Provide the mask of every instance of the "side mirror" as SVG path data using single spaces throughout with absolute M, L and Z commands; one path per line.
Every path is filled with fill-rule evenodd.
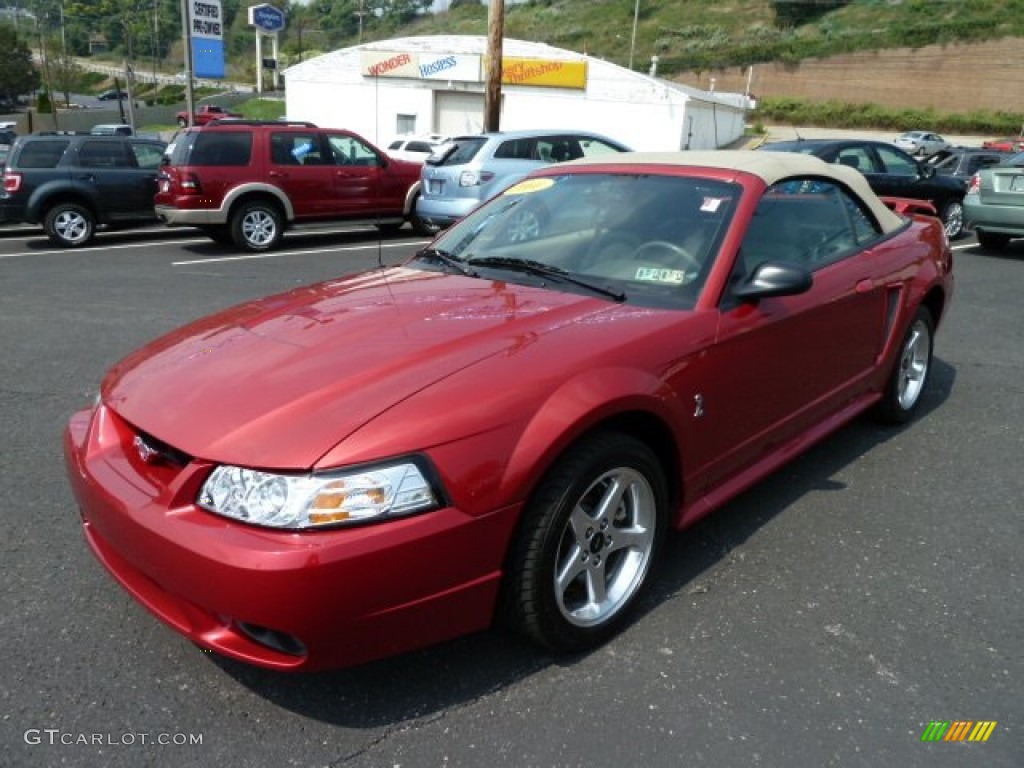
M 779 261 L 767 261 L 758 266 L 750 277 L 734 289 L 733 295 L 744 301 L 756 301 L 765 298 L 800 294 L 810 289 L 813 283 L 813 278 L 809 270 L 802 266 L 791 262 Z
M 936 171 L 935 167 L 929 164 L 925 163 L 919 163 L 919 172 L 921 177 L 927 179 L 932 177 L 935 175 Z

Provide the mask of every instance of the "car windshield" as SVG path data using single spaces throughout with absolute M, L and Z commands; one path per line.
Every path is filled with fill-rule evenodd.
M 540 280 L 553 289 L 598 293 L 643 306 L 688 308 L 694 306 L 727 229 L 742 188 L 735 184 L 695 177 L 636 174 L 583 173 L 531 178 L 518 183 L 459 222 L 433 243 L 432 250 L 467 267 L 472 274 L 494 278 L 493 271 L 500 270 L 502 279 L 535 283 Z

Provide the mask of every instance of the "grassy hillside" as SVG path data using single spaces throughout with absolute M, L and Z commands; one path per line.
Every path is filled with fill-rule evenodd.
M 535 0 L 519 5 L 506 5 L 505 37 L 538 41 L 594 55 L 625 66 L 629 61 L 635 8 L 639 7 L 633 56 L 634 68 L 647 70 L 652 55 L 659 56 L 659 73 L 666 75 L 774 61 L 792 62 L 847 52 L 1024 36 L 1024 0 L 850 0 L 797 27 L 779 27 L 770 0 L 640 0 L 638 5 L 634 0 Z M 437 34 L 487 34 L 487 6 L 463 2 L 446 12 L 426 16 L 400 28 L 381 22 L 364 28 L 363 41 L 399 36 Z M 351 46 L 357 41 L 348 39 L 336 42 Z

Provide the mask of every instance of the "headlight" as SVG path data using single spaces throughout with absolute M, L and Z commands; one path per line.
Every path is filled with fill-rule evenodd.
M 248 523 L 278 528 L 306 529 L 392 518 L 427 510 L 438 506 L 438 497 L 418 466 L 410 461 L 371 469 L 311 475 L 284 475 L 230 466 L 221 466 L 214 470 L 201 489 L 197 503 L 206 510 Z

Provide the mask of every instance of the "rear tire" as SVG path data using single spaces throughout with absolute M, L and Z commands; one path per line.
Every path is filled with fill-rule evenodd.
M 44 229 L 49 239 L 59 246 L 70 248 L 79 247 L 89 242 L 94 237 L 96 224 L 93 214 L 85 207 L 76 203 L 62 203 L 52 207 L 45 215 L 43 223 Z
M 950 200 L 944 207 L 940 215 L 947 237 L 952 240 L 960 236 L 963 231 L 963 209 L 962 202 L 957 200 Z
M 594 433 L 568 449 L 542 480 L 524 511 L 503 587 L 503 609 L 509 625 L 540 645 L 557 652 L 581 651 L 599 645 L 620 629 L 649 578 L 667 526 L 668 492 L 663 467 L 649 447 L 635 438 L 618 433 Z
M 975 233 L 979 244 L 986 249 L 999 250 L 1005 247 L 1011 239 L 1009 235 L 994 233 L 989 233 L 978 229 Z
M 909 421 L 918 407 L 930 374 L 933 348 L 934 323 L 930 310 L 919 306 L 906 332 L 882 399 L 875 408 L 875 415 L 881 421 L 892 424 L 901 424 Z
M 506 229 L 508 242 L 513 243 L 526 242 L 540 237 L 547 225 L 549 217 L 546 211 L 537 207 L 524 207 L 520 204 L 514 212 L 510 215 Z
M 233 241 L 238 247 L 250 252 L 260 252 L 272 249 L 279 243 L 282 236 L 282 216 L 277 206 L 272 203 L 261 201 L 253 201 L 241 205 L 232 216 L 230 230 Z

